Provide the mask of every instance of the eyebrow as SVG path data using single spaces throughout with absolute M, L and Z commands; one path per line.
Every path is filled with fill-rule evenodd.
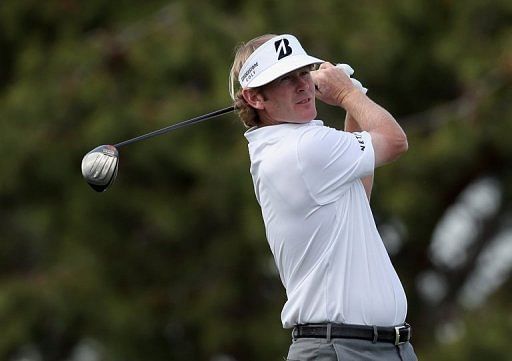
M 276 80 L 288 76 L 293 73 L 304 71 L 304 70 L 311 71 L 313 70 L 312 65 L 309 65 L 302 67 L 291 71 L 285 74 L 284 74 L 276 79 Z

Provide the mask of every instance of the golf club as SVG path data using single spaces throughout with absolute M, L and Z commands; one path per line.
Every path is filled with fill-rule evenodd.
M 120 142 L 114 145 L 102 145 L 95 148 L 89 152 L 83 157 L 81 165 L 82 174 L 87 183 L 97 192 L 104 192 L 114 181 L 118 172 L 119 158 L 118 148 L 137 142 L 170 132 L 177 129 L 204 121 L 208 119 L 212 119 L 221 115 L 234 111 L 234 106 L 230 106 L 222 109 L 171 125 L 137 137 Z

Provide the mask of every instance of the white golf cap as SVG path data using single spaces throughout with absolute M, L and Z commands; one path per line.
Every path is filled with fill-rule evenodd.
M 285 74 L 305 66 L 325 62 L 322 60 L 308 55 L 304 50 L 295 36 L 287 34 L 274 37 L 263 44 L 254 51 L 243 65 L 239 74 L 239 81 L 242 88 L 255 88 L 266 84 Z

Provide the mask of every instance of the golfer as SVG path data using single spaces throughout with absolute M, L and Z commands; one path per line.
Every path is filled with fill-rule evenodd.
M 252 177 L 257 200 L 261 207 L 266 233 L 287 297 L 281 316 L 284 328 L 292 329 L 292 343 L 286 360 L 417 360 L 410 342 L 411 328 L 406 322 L 407 302 L 403 288 L 377 230 L 369 204 L 375 168 L 395 160 L 408 149 L 407 137 L 392 115 L 365 95 L 365 90 L 357 80 L 350 78 L 353 71 L 348 65 L 335 65 L 308 55 L 294 35 L 263 35 L 238 47 L 230 74 L 230 92 L 242 122 L 249 128 L 245 134 L 248 141 Z M 315 99 L 346 110 L 344 130 L 336 130 L 315 119 L 317 115 Z

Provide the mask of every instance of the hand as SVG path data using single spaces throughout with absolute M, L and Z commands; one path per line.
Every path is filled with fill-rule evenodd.
M 330 63 L 322 63 L 318 70 L 310 72 L 315 85 L 316 91 L 316 97 L 324 103 L 331 105 L 343 106 L 343 103 L 348 94 L 357 90 L 357 89 L 343 68 L 337 67 Z
M 351 80 L 355 87 L 365 94 L 367 93 L 368 89 L 364 87 L 363 86 L 361 82 L 356 79 L 351 77 L 352 75 L 353 75 L 354 71 L 350 65 L 346 64 L 336 64 L 336 67 L 342 69 L 345 73 L 348 76 L 352 78 L 351 79 Z

